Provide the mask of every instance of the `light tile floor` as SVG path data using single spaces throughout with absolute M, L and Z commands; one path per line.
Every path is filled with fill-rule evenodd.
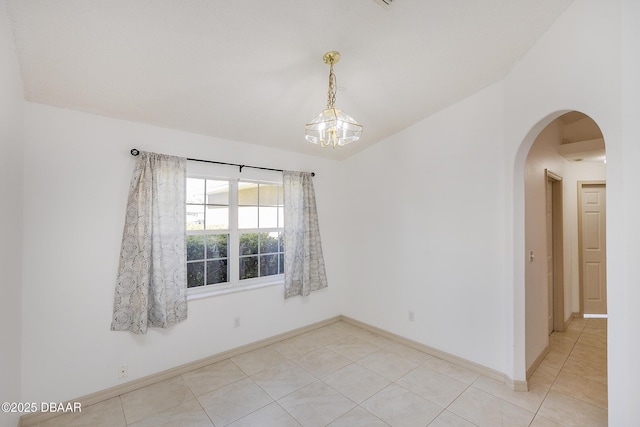
M 256 426 L 264 427 L 311 426 L 353 427 L 400 426 L 489 426 L 607 426 L 606 319 L 574 319 L 566 332 L 551 334 L 550 351 L 530 380 L 530 392 L 514 392 L 499 382 L 346 323 L 338 322 L 322 328 L 155 384 L 85 408 L 78 414 L 68 414 L 40 423 L 41 427 L 66 426 L 229 426 L 233 427 Z

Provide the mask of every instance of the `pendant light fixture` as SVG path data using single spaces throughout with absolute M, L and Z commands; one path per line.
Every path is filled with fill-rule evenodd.
M 325 147 L 331 146 L 334 148 L 345 145 L 360 139 L 363 131 L 363 126 L 356 122 L 353 118 L 334 106 L 336 95 L 336 79 L 332 66 L 340 60 L 340 53 L 336 51 L 331 51 L 324 54 L 323 59 L 330 67 L 328 97 L 327 102 L 327 107 L 309 123 L 306 126 L 305 139 L 310 142 Z

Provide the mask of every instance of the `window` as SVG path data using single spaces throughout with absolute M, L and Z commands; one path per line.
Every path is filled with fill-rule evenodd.
M 201 177 L 189 174 L 187 181 L 186 214 L 187 270 L 187 283 L 190 293 L 268 283 L 282 280 L 284 258 L 283 237 L 283 183 L 250 179 L 244 180 Z

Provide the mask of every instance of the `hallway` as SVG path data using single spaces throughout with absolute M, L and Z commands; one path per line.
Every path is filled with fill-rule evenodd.
M 529 380 L 531 392 L 541 387 L 549 390 L 531 427 L 558 426 L 606 426 L 608 401 L 607 394 L 607 319 L 589 319 L 577 318 L 572 321 L 565 332 L 553 332 L 550 337 L 550 351 Z

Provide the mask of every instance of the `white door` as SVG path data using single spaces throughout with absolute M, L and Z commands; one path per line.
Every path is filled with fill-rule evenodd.
M 581 237 L 582 245 L 581 249 L 582 261 L 581 269 L 583 292 L 584 314 L 607 314 L 606 285 L 606 190 L 604 184 L 583 184 L 581 192 Z
M 552 334 L 554 327 L 554 255 L 553 251 L 554 247 L 553 236 L 553 183 L 551 180 L 547 180 L 546 197 L 546 224 L 547 258 L 547 277 L 548 299 L 548 333 Z

